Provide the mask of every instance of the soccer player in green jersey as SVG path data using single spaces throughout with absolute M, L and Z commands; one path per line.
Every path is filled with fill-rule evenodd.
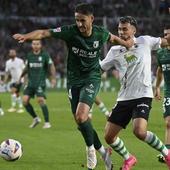
M 45 95 L 46 79 L 49 71 L 51 75 L 51 83 L 53 87 L 55 84 L 55 68 L 53 63 L 49 55 L 46 51 L 42 50 L 42 45 L 40 40 L 33 40 L 32 43 L 32 52 L 28 53 L 27 57 L 26 58 L 26 67 L 23 72 L 20 78 L 21 79 L 27 72 L 28 76 L 28 83 L 26 87 L 24 89 L 23 103 L 25 108 L 29 114 L 33 117 L 33 121 L 31 125 L 28 127 L 33 128 L 41 122 L 41 119 L 38 117 L 30 103 L 30 99 L 34 97 L 34 95 L 36 95 L 38 100 L 38 102 L 42 110 L 45 122 L 43 128 L 46 129 L 51 127 L 51 125 L 49 121 L 49 114 L 45 99 L 46 97 Z
M 168 149 L 170 149 L 170 46 L 166 47 L 168 48 L 160 48 L 157 52 L 157 58 L 158 64 L 157 73 L 156 78 L 157 76 L 156 82 L 155 93 L 155 97 L 157 100 L 161 100 L 161 96 L 160 87 L 163 77 L 164 77 L 164 99 L 163 106 L 164 112 L 163 114 L 165 122 L 166 127 L 165 132 L 165 144 Z M 169 35 L 168 34 L 170 35 L 170 24 L 169 26 L 165 26 L 164 31 L 164 36 L 165 38 Z M 158 156 L 158 160 L 161 162 L 165 162 L 164 158 L 162 154 L 159 154 Z
M 53 29 L 41 30 L 37 30 L 30 33 L 24 34 L 16 34 L 12 37 L 17 40 L 21 43 L 28 40 L 41 39 L 48 37 L 53 37 L 64 40 L 66 43 L 68 48 L 67 71 L 67 86 L 69 98 L 70 99 L 72 112 L 75 118 L 78 128 L 81 132 L 86 144 L 87 148 L 87 167 L 90 169 L 95 169 L 97 162 L 95 149 L 98 150 L 105 162 L 107 170 L 111 170 L 112 166 L 109 160 L 108 152 L 103 148 L 99 139 L 88 117 L 89 111 L 94 101 L 100 87 L 101 77 L 101 72 L 99 62 L 100 54 L 102 46 L 106 42 L 110 42 L 113 44 L 120 44 L 127 47 L 131 47 L 133 44 L 133 39 L 123 40 L 116 36 L 112 34 L 107 30 L 102 27 L 97 26 L 93 24 L 94 19 L 93 12 L 93 8 L 90 4 L 86 3 L 82 3 L 77 5 L 75 9 L 75 18 L 76 24 L 64 26 Z

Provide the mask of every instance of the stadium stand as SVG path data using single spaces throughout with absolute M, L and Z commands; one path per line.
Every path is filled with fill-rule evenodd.
M 74 5 L 81 2 L 88 2 L 93 4 L 95 8 L 95 15 L 96 19 L 95 23 L 106 27 L 112 32 L 116 34 L 117 30 L 117 23 L 118 17 L 126 15 L 131 15 L 136 17 L 139 25 L 138 30 L 140 34 L 148 34 L 152 35 L 157 36 L 161 35 L 162 31 L 162 27 L 165 22 L 170 22 L 169 11 L 170 4 L 168 0 L 160 0 L 156 1 L 152 0 L 145 1 L 139 0 L 86 0 L 82 1 L 78 0 L 74 0 L 70 1 L 66 0 L 59 0 L 55 1 L 51 0 L 29 0 L 31 1 L 23 0 L 22 1 L 16 0 L 11 1 L 9 0 L 0 0 L 0 37 L 1 41 L 0 50 L 0 71 L 3 71 L 5 66 L 5 62 L 7 59 L 7 53 L 9 48 L 13 47 L 17 49 L 19 57 L 24 58 L 26 53 L 30 48 L 30 43 L 18 44 L 12 39 L 11 35 L 18 32 L 23 33 L 28 32 L 36 29 L 43 28 L 48 28 L 55 27 L 66 24 L 70 24 L 74 22 L 73 14 Z M 62 75 L 65 73 L 64 69 L 65 64 L 66 48 L 63 42 L 59 40 L 50 40 L 50 44 L 48 40 L 43 41 L 45 47 L 49 52 L 53 58 L 55 64 L 59 65 L 59 71 Z M 106 53 L 109 47 L 105 47 L 103 57 Z

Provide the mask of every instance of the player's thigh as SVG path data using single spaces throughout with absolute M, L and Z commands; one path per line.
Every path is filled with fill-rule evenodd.
M 42 96 L 37 96 L 37 102 L 41 105 L 46 103 L 46 99 Z
M 75 114 L 76 112 L 79 101 L 80 91 L 81 88 L 79 87 L 73 86 L 69 86 L 68 84 L 67 89 L 68 95 L 71 106 L 72 113 Z
M 28 86 L 25 86 L 24 88 L 23 95 L 25 96 L 29 96 L 30 98 L 34 98 L 35 92 L 35 91 L 32 87 Z
M 170 116 L 170 97 L 164 97 L 163 106 L 163 115 L 165 119 L 167 117 Z
M 132 117 L 133 105 L 133 103 L 128 101 L 121 101 L 117 103 L 113 108 L 111 114 L 108 119 L 108 121 L 119 126 L 123 128 L 127 128 L 126 127 L 130 121 Z
M 28 95 L 24 95 L 22 99 L 24 105 L 28 104 L 30 100 L 30 96 Z
M 95 100 L 100 88 L 100 81 L 90 81 L 84 85 L 81 89 L 80 93 L 80 97 L 79 102 L 85 103 L 91 108 Z

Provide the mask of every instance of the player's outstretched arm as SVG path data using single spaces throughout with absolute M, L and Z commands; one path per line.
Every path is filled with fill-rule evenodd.
M 154 95 L 157 100 L 161 100 L 161 96 L 160 87 L 163 77 L 162 69 L 159 67 L 157 68 L 156 77 L 156 87 L 155 88 Z
M 28 40 L 35 40 L 42 39 L 48 37 L 52 36 L 51 35 L 49 30 L 35 30 L 35 31 L 25 34 L 18 34 L 18 33 L 13 35 L 13 38 L 19 42 L 20 43 L 22 43 Z
M 134 44 L 134 40 L 131 38 L 130 38 L 127 40 L 126 41 L 120 38 L 119 37 L 112 34 L 110 34 L 110 41 L 109 39 L 110 43 L 112 43 L 114 45 L 121 45 L 127 47 L 125 48 L 129 48 L 133 46 Z

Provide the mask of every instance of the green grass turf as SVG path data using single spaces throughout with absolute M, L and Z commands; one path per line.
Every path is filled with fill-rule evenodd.
M 52 127 L 51 129 L 42 129 L 43 122 L 34 129 L 29 129 L 28 127 L 32 120 L 30 116 L 26 112 L 21 114 L 15 113 L 8 113 L 7 110 L 10 105 L 10 95 L 7 93 L 0 94 L 0 98 L 2 102 L 2 105 L 5 111 L 5 115 L 0 117 L 0 142 L 8 138 L 13 138 L 18 140 L 22 143 L 24 151 L 22 158 L 15 162 L 8 162 L 0 158 L 0 169 L 3 170 L 86 170 L 86 167 L 83 167 L 86 163 L 85 147 L 84 142 L 75 124 L 70 110 L 69 103 L 66 92 L 49 92 L 47 103 L 49 108 Z M 131 130 L 133 125 L 129 124 L 128 128 L 122 131 L 120 135 L 130 152 L 136 155 L 138 161 L 137 165 L 132 170 L 165 170 L 167 169 L 166 165 L 158 162 L 156 156 L 158 152 L 151 148 L 146 144 L 135 138 Z M 149 122 L 148 128 L 159 136 L 163 141 L 164 137 L 164 127 L 162 115 L 162 102 L 154 102 Z M 104 140 L 104 128 L 106 120 L 104 116 L 100 112 L 96 106 L 94 107 L 93 124 L 97 131 L 104 145 L 107 146 Z M 101 92 L 100 95 L 102 99 L 111 111 L 115 98 L 116 94 L 111 92 L 105 93 Z M 119 170 L 123 160 L 113 151 L 112 157 L 115 168 L 114 170 Z M 98 154 L 98 164 L 95 170 L 105 170 L 103 163 Z M 34 99 L 32 102 L 39 116 L 42 118 L 42 112 Z

